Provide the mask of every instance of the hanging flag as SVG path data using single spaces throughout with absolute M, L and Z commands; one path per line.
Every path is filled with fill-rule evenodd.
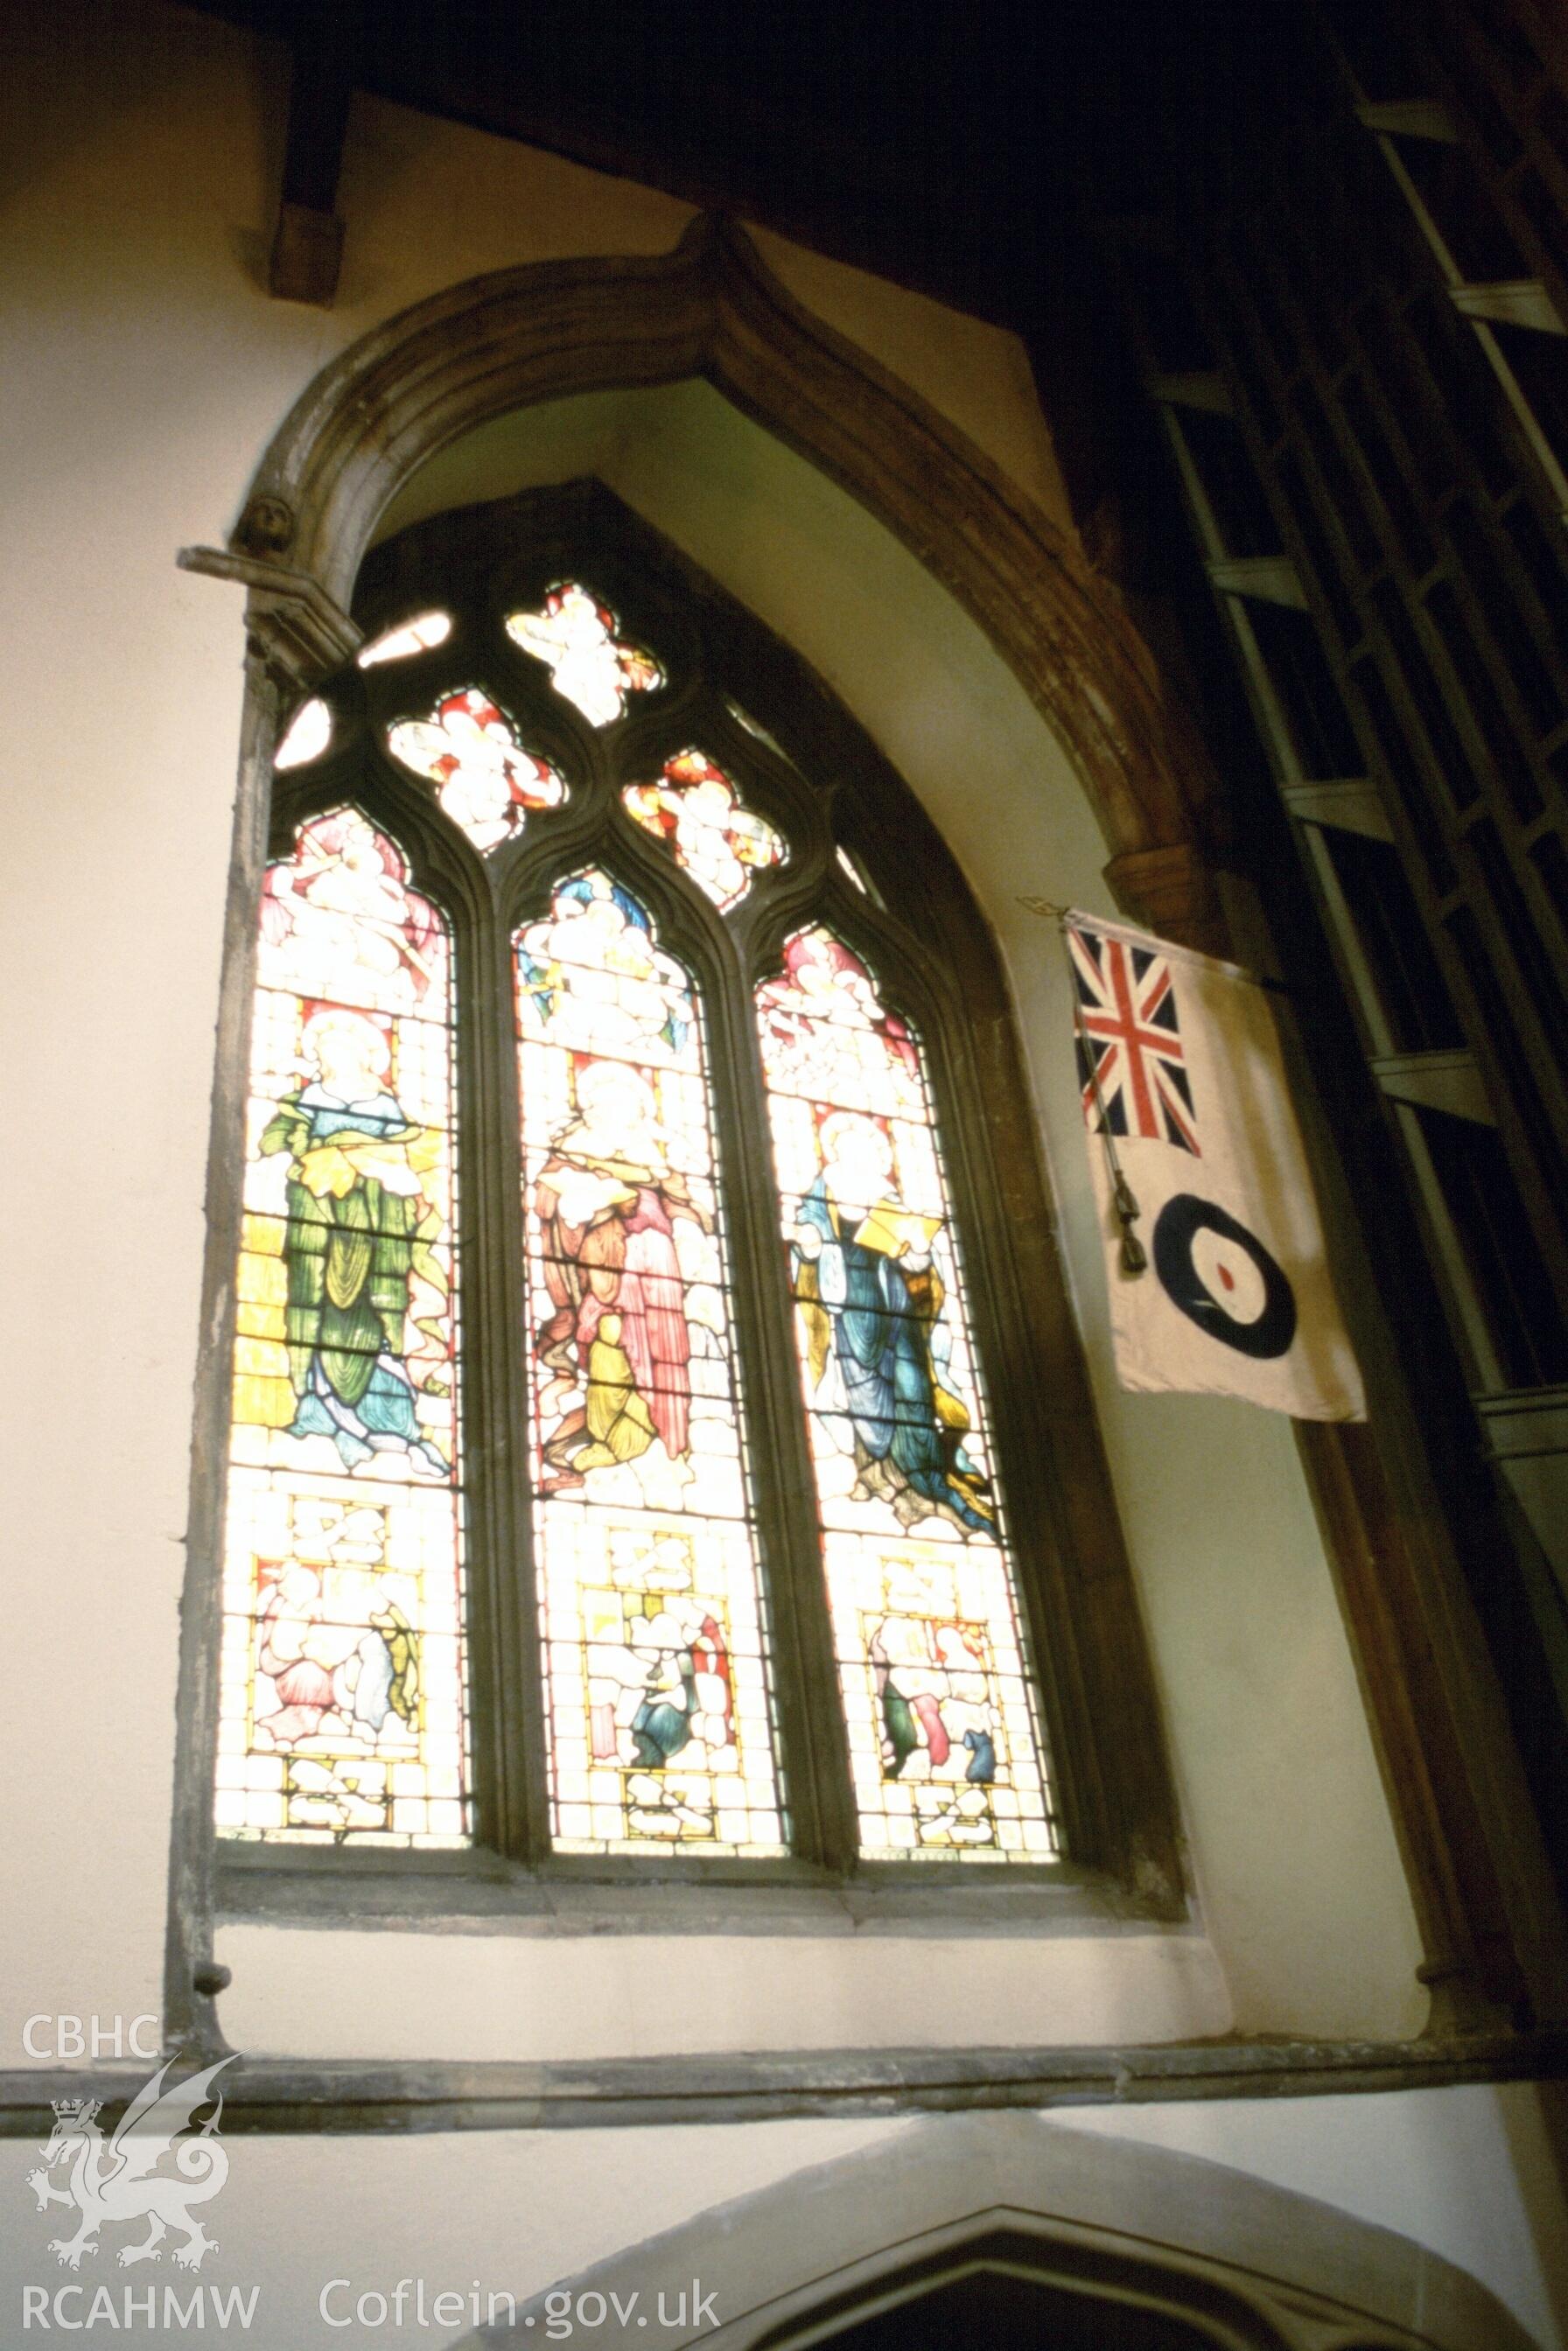
M 1334 1296 L 1319 1216 L 1272 1016 L 1263 989 L 1241 969 L 1101 919 L 1069 911 L 1061 920 L 1073 983 L 1075 1039 L 1082 1101 L 1108 1259 L 1113 1345 L 1122 1384 L 1138 1391 L 1175 1390 L 1238 1397 L 1301 1418 L 1336 1421 L 1365 1418 L 1364 1387 Z

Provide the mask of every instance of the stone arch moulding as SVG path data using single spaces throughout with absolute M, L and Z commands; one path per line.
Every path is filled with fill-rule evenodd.
M 1112 852 L 1112 878 L 1124 898 L 1169 929 L 1190 893 L 1207 795 L 1206 757 L 1191 723 L 1168 703 L 1147 647 L 1071 540 L 967 435 L 911 388 L 792 298 L 736 224 L 705 214 L 666 256 L 600 258 L 528 265 L 458 284 L 373 329 L 319 375 L 297 403 L 257 469 L 233 544 L 239 559 L 266 559 L 271 580 L 325 620 L 346 611 L 357 570 L 380 514 L 412 472 L 460 434 L 517 408 L 594 390 L 651 386 L 698 376 L 851 493 L 898 537 L 976 620 L 1010 665 L 1082 774 Z
M 698 2279 L 706 2308 L 659 2333 L 671 2346 L 700 2342 L 706 2351 L 794 2351 L 833 2343 L 980 2339 L 940 2297 L 998 2281 L 1012 2284 L 1032 2338 L 1067 2346 L 1114 2343 L 1143 2351 L 1530 2351 L 1530 2339 L 1509 2312 L 1470 2273 L 1395 2232 L 1216 2162 L 1148 2145 L 1091 2135 L 1032 2113 L 933 2117 L 697 2216 L 549 2290 L 615 2314 L 599 2334 L 606 2345 L 651 2340 L 630 2313 Z M 545 2296 L 517 2294 L 515 2317 L 463 2338 L 458 2351 L 496 2351 L 537 2341 Z
M 1230 951 L 1205 854 L 1214 800 L 1198 735 L 1166 695 L 1148 649 L 1068 537 L 932 404 L 792 299 L 735 224 L 703 216 L 665 256 L 589 258 L 518 266 L 451 287 L 373 329 L 329 365 L 298 400 L 256 471 L 228 549 L 186 549 L 182 566 L 246 585 L 249 669 L 218 1021 L 186 1593 L 183 1621 L 165 1991 L 167 2036 L 223 2047 L 213 2001 L 225 1976 L 212 1960 L 212 1837 L 206 1772 L 215 1704 L 216 1576 L 199 1569 L 219 1555 L 224 1410 L 244 1080 L 271 758 L 279 711 L 358 647 L 348 601 L 378 519 L 408 475 L 462 433 L 507 412 L 587 391 L 655 385 L 697 376 L 858 498 L 967 609 L 1019 678 L 1077 768 L 1112 852 L 1106 878 L 1133 916 L 1197 948 Z M 1511 1928 L 1494 1926 L 1500 1895 L 1451 1707 L 1415 1708 L 1406 1688 L 1430 1687 L 1433 1642 L 1465 1691 L 1473 1671 L 1453 1619 L 1454 1562 L 1405 1555 L 1383 1469 L 1354 1430 L 1312 1431 L 1307 1468 L 1333 1541 L 1336 1572 L 1376 1702 L 1376 1732 L 1421 1917 L 1430 1980 L 1460 1985 L 1444 2009 L 1472 2023 L 1467 1981 L 1483 1979 L 1474 1922 L 1511 1961 Z M 1392 1558 L 1409 1585 L 1410 1633 L 1402 1634 L 1383 1586 Z M 1412 1474 L 1398 1438 L 1398 1480 Z
M 915 392 L 792 299 L 733 224 L 700 217 L 666 256 L 594 258 L 526 266 L 455 286 L 371 331 L 308 384 L 256 469 L 227 550 L 185 549 L 181 565 L 246 585 L 248 674 L 219 1008 L 185 1599 L 183 1618 L 165 1980 L 165 2038 L 225 2047 L 214 2003 L 227 1979 L 213 1955 L 215 1886 L 208 1761 L 215 1723 L 225 1384 L 245 1108 L 244 1055 L 255 967 L 255 909 L 266 853 L 271 758 L 280 713 L 359 646 L 350 601 L 377 522 L 409 475 L 457 436 L 494 418 L 553 398 L 699 377 L 857 498 L 957 598 L 1012 667 L 1075 766 L 1113 852 L 1112 878 L 1138 912 L 1159 921 L 1158 890 L 1202 865 L 1197 838 L 1201 752 L 1162 707 L 1153 661 L 1068 538 L 972 443 Z M 1164 1802 L 1157 1851 L 1144 1872 L 1163 1904 L 1180 1905 L 1179 1865 Z

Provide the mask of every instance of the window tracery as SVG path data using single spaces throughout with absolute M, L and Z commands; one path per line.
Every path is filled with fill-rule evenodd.
M 426 719 L 395 721 L 387 731 L 388 748 L 403 765 L 433 784 L 442 807 L 484 854 L 521 831 L 528 811 L 558 806 L 566 798 L 566 785 L 548 761 L 524 749 L 510 720 L 483 689 L 470 686 L 442 694 Z
M 329 742 L 332 729 L 331 714 L 326 703 L 315 695 L 301 704 L 291 718 L 274 756 L 274 768 L 280 772 L 313 762 L 322 755 Z
M 749 891 L 753 873 L 783 862 L 787 852 L 781 835 L 739 800 L 729 778 L 702 753 L 689 747 L 669 759 L 657 781 L 626 786 L 622 796 L 631 818 L 664 845 L 723 913 L 740 903 Z
M 1059 1852 L 1030 1622 L 996 1450 L 923 1013 L 901 1008 L 921 950 L 888 913 L 864 850 L 836 836 L 825 791 L 730 695 L 691 617 L 619 565 L 612 585 L 579 554 L 550 587 L 435 580 L 443 603 L 387 597 L 356 663 L 311 698 L 303 755 L 279 764 L 274 858 L 264 894 L 235 1412 L 217 1825 L 235 1838 L 358 1845 L 487 1842 L 525 1861 L 705 1865 L 1047 1864 Z
M 361 669 L 373 668 L 388 662 L 405 660 L 442 643 L 451 632 L 451 616 L 439 609 L 420 614 L 386 632 L 361 647 L 355 658 Z
M 549 588 L 538 611 L 517 611 L 507 616 L 507 631 L 517 646 L 548 666 L 553 686 L 597 728 L 611 725 L 624 715 L 628 694 L 650 692 L 664 683 L 664 673 L 653 655 L 619 636 L 616 614 L 578 581 L 568 580 Z

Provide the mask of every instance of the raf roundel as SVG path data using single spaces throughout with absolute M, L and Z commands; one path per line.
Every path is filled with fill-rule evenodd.
M 1152 1236 L 1155 1273 L 1173 1303 L 1204 1332 L 1244 1354 L 1260 1360 L 1275 1359 L 1288 1353 L 1298 1329 L 1294 1293 L 1283 1269 L 1254 1234 L 1218 1205 L 1188 1192 L 1174 1196 L 1161 1210 Z

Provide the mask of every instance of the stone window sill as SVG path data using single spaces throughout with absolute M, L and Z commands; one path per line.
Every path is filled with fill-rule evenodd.
M 1009 1872 L 1005 1885 L 988 1873 L 911 1867 L 868 1872 L 851 1882 L 828 1881 L 791 1866 L 688 1875 L 561 1862 L 533 1871 L 483 1852 L 385 1856 L 376 1854 L 234 1844 L 218 1851 L 216 1907 L 220 1922 L 547 1936 L 674 1935 L 972 1937 L 1126 1934 L 1191 1927 L 1187 1914 L 1144 1902 L 1102 1876 L 1064 1864 Z

